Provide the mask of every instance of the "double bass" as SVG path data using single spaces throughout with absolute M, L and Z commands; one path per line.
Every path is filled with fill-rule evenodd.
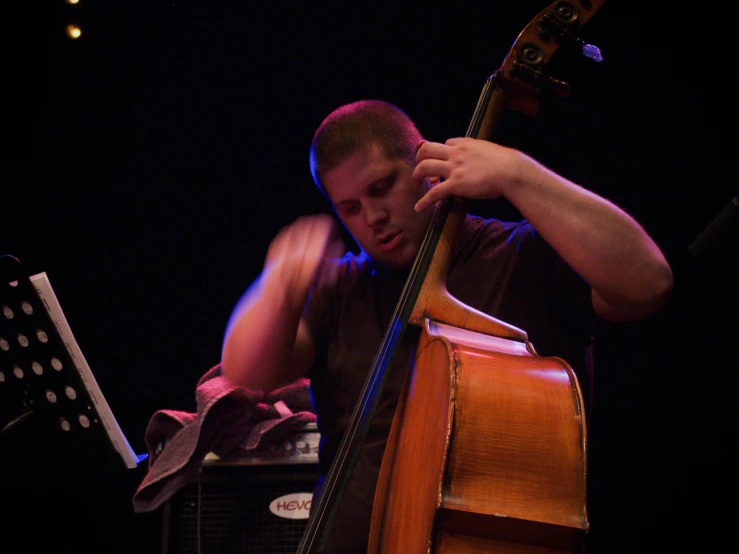
M 298 549 L 298 554 L 317 552 L 330 526 L 366 435 L 398 343 L 411 326 L 418 335 L 412 363 L 395 412 L 375 492 L 368 550 L 368 554 L 470 554 L 474 553 L 527 554 L 575 552 L 589 528 L 586 497 L 587 441 L 584 401 L 575 373 L 563 358 L 539 356 L 525 331 L 467 306 L 450 295 L 445 285 L 454 245 L 467 211 L 467 200 L 454 197 L 440 202 L 424 239 L 333 462 Z M 557 0 L 541 11 L 518 36 L 500 68 L 485 83 L 466 136 L 493 141 L 500 114 L 509 109 L 536 116 L 541 92 L 550 88 L 566 90 L 566 84 L 547 76 L 545 69 L 560 47 L 579 49 L 583 54 L 600 62 L 600 51 L 580 38 L 579 31 L 602 5 L 604 0 Z

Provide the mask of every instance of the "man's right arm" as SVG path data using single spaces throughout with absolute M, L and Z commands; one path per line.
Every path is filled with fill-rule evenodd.
M 221 366 L 222 374 L 234 383 L 255 390 L 270 391 L 307 374 L 313 362 L 314 350 L 310 332 L 301 317 L 302 310 L 297 310 L 286 301 L 282 287 L 268 269 L 260 276 L 239 301 L 232 315 L 227 328 L 222 353 Z
M 263 272 L 237 303 L 227 326 L 222 352 L 221 365 L 222 374 L 236 384 L 255 390 L 270 391 L 307 374 L 313 364 L 315 349 L 309 328 L 301 316 L 311 287 L 329 286 L 338 277 L 338 270 L 331 260 L 341 253 L 343 246 L 340 242 L 335 224 L 329 216 L 305 216 L 281 231 L 270 245 Z

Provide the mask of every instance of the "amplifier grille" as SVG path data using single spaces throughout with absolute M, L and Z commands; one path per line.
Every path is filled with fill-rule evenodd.
M 180 490 L 165 506 L 163 538 L 163 554 L 211 554 L 215 553 L 252 554 L 283 554 L 296 551 L 307 523 L 307 519 L 289 519 L 275 515 L 270 509 L 270 504 L 276 499 L 288 495 L 312 492 L 317 479 L 316 464 L 283 464 L 275 465 L 218 467 L 213 465 L 204 468 L 199 481 Z

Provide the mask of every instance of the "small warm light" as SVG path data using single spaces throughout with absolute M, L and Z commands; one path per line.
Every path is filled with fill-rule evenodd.
M 78 39 L 81 35 L 81 29 L 76 25 L 71 24 L 66 26 L 66 32 L 69 38 L 74 39 Z
M 79 0 L 66 0 L 67 3 L 70 4 L 74 5 L 79 3 Z

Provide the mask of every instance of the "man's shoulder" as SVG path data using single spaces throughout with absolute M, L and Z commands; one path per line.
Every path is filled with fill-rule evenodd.
M 485 218 L 474 215 L 467 215 L 463 226 L 462 235 L 462 244 L 473 245 L 478 245 L 482 243 L 492 244 L 520 244 L 521 242 L 534 237 L 536 232 L 532 225 L 525 219 L 517 221 L 504 221 L 492 218 Z
M 494 218 L 486 218 L 472 214 L 468 214 L 465 218 L 463 228 L 465 232 L 478 233 L 482 232 L 491 234 L 533 232 L 533 227 L 525 218 L 518 221 L 506 221 Z

